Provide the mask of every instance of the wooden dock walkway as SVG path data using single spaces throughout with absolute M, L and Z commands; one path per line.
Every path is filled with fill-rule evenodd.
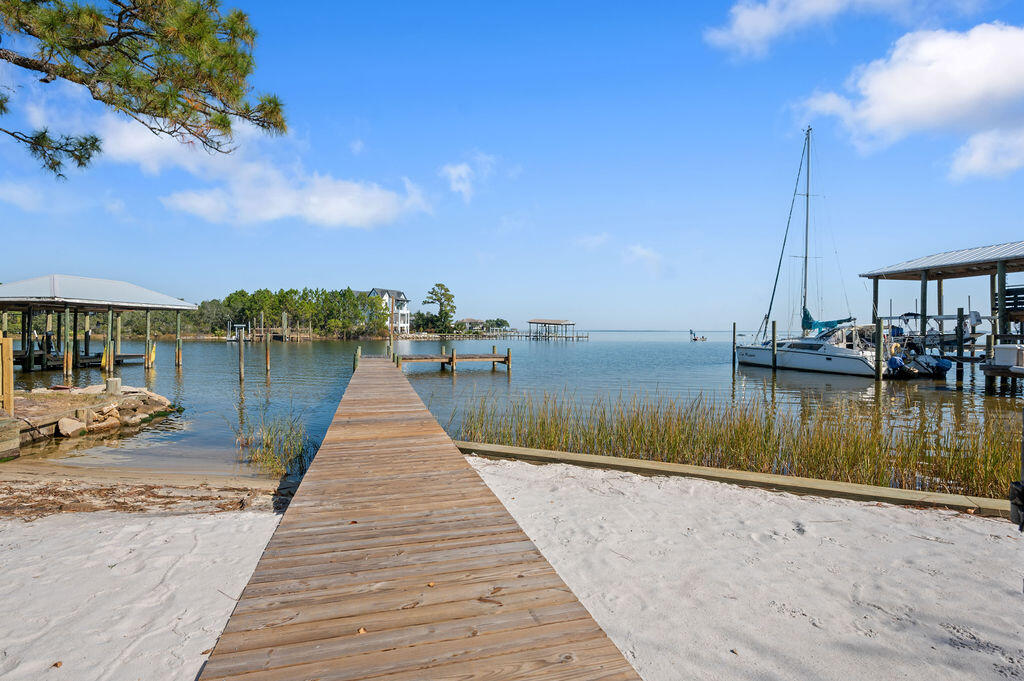
M 199 678 L 274 681 L 374 679 L 380 681 L 516 679 L 640 681 L 636 673 L 432 417 L 401 371 L 388 359 L 363 358 L 351 380 L 320 449 L 266 549 Z

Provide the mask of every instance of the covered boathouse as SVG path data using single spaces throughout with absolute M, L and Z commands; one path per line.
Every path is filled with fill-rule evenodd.
M 127 282 L 68 275 L 53 274 L 0 285 L 0 312 L 2 316 L 2 337 L 18 338 L 20 343 L 14 350 L 14 362 L 26 371 L 62 368 L 68 376 L 74 367 L 101 366 L 108 371 L 128 359 L 141 359 L 147 368 L 151 368 L 155 346 L 151 337 L 151 311 L 175 311 L 176 317 L 175 365 L 181 367 L 181 312 L 198 309 L 192 303 Z M 144 311 L 146 315 L 146 335 L 145 352 L 141 355 L 120 354 L 120 316 L 123 311 Z M 105 336 L 101 353 L 90 348 L 91 319 L 94 314 L 105 315 Z M 46 330 L 42 336 L 36 336 L 32 320 L 41 313 L 47 316 Z M 20 329 L 12 331 L 9 327 L 10 312 L 21 313 Z M 82 347 L 78 346 L 81 328 Z

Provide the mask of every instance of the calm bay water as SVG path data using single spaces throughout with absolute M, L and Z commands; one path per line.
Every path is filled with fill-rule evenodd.
M 983 374 L 968 367 L 963 392 L 954 389 L 951 370 L 948 381 L 886 382 L 878 386 L 871 379 L 780 371 L 773 382 L 771 370 L 742 367 L 732 371 L 730 333 L 705 332 L 709 342 L 690 342 L 685 332 L 592 332 L 588 342 L 540 341 L 399 341 L 396 350 L 402 354 L 438 353 L 442 345 L 461 354 L 490 351 L 492 345 L 512 350 L 512 371 L 507 374 L 503 366 L 492 372 L 489 363 L 461 363 L 455 376 L 431 364 L 406 364 L 403 369 L 413 386 L 442 425 L 457 425 L 459 407 L 486 395 L 506 399 L 519 394 L 565 393 L 580 401 L 640 393 L 678 398 L 708 397 L 721 402 L 737 399 L 763 398 L 792 409 L 810 409 L 825 401 L 851 398 L 888 405 L 904 412 L 908 421 L 933 427 L 996 409 L 1021 408 L 1020 396 L 983 396 Z M 181 471 L 255 475 L 251 468 L 239 461 L 234 429 L 245 419 L 265 414 L 300 414 L 311 438 L 320 442 L 351 375 L 352 355 L 359 344 L 365 355 L 384 353 L 384 342 L 340 342 L 271 343 L 271 375 L 265 375 L 262 345 L 246 346 L 246 381 L 240 386 L 237 370 L 237 345 L 220 342 L 185 342 L 183 368 L 180 372 L 173 367 L 173 343 L 158 343 L 156 370 L 147 374 L 139 364 L 117 368 L 124 384 L 148 387 L 185 407 L 185 411 L 133 436 L 37 445 L 22 453 L 26 455 L 59 457 L 73 464 L 156 468 Z M 18 389 L 64 383 L 61 372 L 39 372 L 16 377 Z M 102 382 L 104 376 L 96 369 L 79 370 L 73 381 L 78 387 Z M 127 341 L 122 346 L 125 353 L 142 352 L 142 343 Z

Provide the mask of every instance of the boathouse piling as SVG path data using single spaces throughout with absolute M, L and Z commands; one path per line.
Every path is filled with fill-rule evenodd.
M 957 348 L 956 383 L 958 388 L 962 388 L 963 377 L 964 373 L 964 351 L 965 353 L 964 323 L 965 319 L 964 308 L 958 306 L 957 313 L 957 329 L 956 336 Z
M 119 310 L 115 315 L 116 332 L 115 341 L 115 357 L 122 353 L 122 314 Z
M 874 377 L 876 381 L 882 380 L 883 366 L 883 345 L 884 341 L 883 332 L 882 320 L 876 313 L 874 317 L 875 330 L 874 334 L 875 338 L 875 356 Z
M 14 364 L 13 339 L 4 337 L 0 339 L 0 408 L 4 409 L 10 417 L 14 415 L 14 403 L 13 382 Z
M 737 336 L 737 323 L 733 321 L 732 326 L 732 365 L 735 370 L 736 364 L 736 358 Z
M 772 369 L 774 373 L 777 369 L 777 322 L 772 319 L 771 326 L 771 347 Z
M 113 321 L 114 319 L 112 306 L 107 306 L 107 314 L 105 334 L 105 355 L 106 365 L 105 369 L 108 373 L 112 373 L 114 369 Z
M 182 367 L 182 350 L 181 327 L 181 314 L 179 310 L 176 314 L 175 345 L 175 366 L 179 368 Z
M 238 349 L 238 360 L 239 378 L 240 382 L 244 382 L 244 348 L 245 344 L 244 331 L 244 326 L 240 325 L 236 325 L 235 330 L 235 335 L 237 339 Z
M 496 345 L 492 345 L 492 354 L 495 355 L 497 354 L 497 350 Z M 492 361 L 492 372 L 497 370 L 496 369 L 497 362 Z

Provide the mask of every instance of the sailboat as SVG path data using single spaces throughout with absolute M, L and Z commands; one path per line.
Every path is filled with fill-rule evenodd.
M 773 366 L 771 341 L 766 339 L 789 231 L 801 176 L 805 176 L 805 219 L 801 303 L 801 337 L 776 340 L 776 368 L 871 377 L 875 375 L 873 327 L 868 325 L 857 325 L 854 317 L 824 321 L 814 320 L 807 307 L 809 248 L 811 128 L 805 130 L 802 154 L 781 253 L 769 306 L 757 334 L 762 339 L 762 343 L 737 345 L 736 354 L 739 364 L 768 367 Z

